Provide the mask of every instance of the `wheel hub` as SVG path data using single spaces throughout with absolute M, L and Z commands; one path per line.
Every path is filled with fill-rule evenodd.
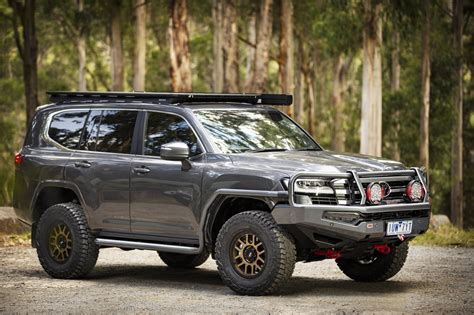
M 254 263 L 257 258 L 257 250 L 253 247 L 252 246 L 248 246 L 244 249 L 243 254 L 244 258 L 247 263 Z
M 263 269 L 265 265 L 265 248 L 263 243 L 254 233 L 246 233 L 236 238 L 233 244 L 232 258 L 234 270 L 235 270 L 243 277 L 249 278 L 257 276 Z
M 64 224 L 60 223 L 52 227 L 49 234 L 49 253 L 52 259 L 59 263 L 65 263 L 71 255 L 72 247 L 72 235 L 68 227 Z

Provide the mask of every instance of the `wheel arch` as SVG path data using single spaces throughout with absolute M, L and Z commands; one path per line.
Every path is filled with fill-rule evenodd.
M 84 207 L 85 205 L 84 199 L 77 186 L 72 183 L 65 181 L 45 181 L 38 185 L 35 191 L 30 207 L 32 226 L 32 231 L 31 236 L 32 240 L 32 244 L 34 247 L 37 223 L 46 210 L 53 205 L 61 203 L 74 202 L 79 204 Z M 84 214 L 87 218 L 86 210 Z
M 205 247 L 211 252 L 213 252 L 213 247 L 219 231 L 225 222 L 233 216 L 239 213 L 250 210 L 259 210 L 267 212 L 271 212 L 275 204 L 275 203 L 271 198 L 264 196 L 247 196 L 225 195 L 220 195 L 213 203 L 208 210 L 208 217 L 205 229 Z

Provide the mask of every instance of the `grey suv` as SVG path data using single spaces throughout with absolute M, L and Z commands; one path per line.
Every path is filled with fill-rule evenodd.
M 226 285 L 240 294 L 259 295 L 274 293 L 291 277 L 295 263 L 334 259 L 344 274 L 357 281 L 382 281 L 391 278 L 403 267 L 408 251 L 408 241 L 429 228 L 430 205 L 424 172 L 417 168 L 407 168 L 398 162 L 367 156 L 332 152 L 322 149 L 310 135 L 284 114 L 268 105 L 291 105 L 292 97 L 288 95 L 151 93 L 49 92 L 53 104 L 38 108 L 21 152 L 15 157 L 16 175 L 14 206 L 17 216 L 32 227 L 32 246 L 36 247 L 40 262 L 47 273 L 56 278 L 82 278 L 93 269 L 101 248 L 116 247 L 124 249 L 155 250 L 170 268 L 194 268 L 205 262 L 210 255 L 216 260 L 219 274 Z

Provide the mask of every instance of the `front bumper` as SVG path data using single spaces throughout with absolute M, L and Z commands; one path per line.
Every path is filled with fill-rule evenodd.
M 412 231 L 409 235 L 405 235 L 406 238 L 411 238 L 426 231 L 429 226 L 429 217 L 430 205 L 427 201 L 422 203 L 402 204 L 374 206 L 335 206 L 313 205 L 306 206 L 276 205 L 272 212 L 272 214 L 277 224 L 286 226 L 296 239 L 306 243 L 310 242 L 319 247 L 336 247 L 348 242 L 353 242 L 396 239 L 396 236 L 385 237 L 387 222 L 391 221 L 406 220 L 412 220 L 413 224 Z M 347 211 L 358 212 L 362 214 L 399 214 L 404 215 L 402 220 L 397 218 L 363 221 L 355 225 L 338 221 L 329 220 L 322 217 L 325 211 Z M 424 211 L 429 215 L 414 217 L 405 217 L 411 211 Z

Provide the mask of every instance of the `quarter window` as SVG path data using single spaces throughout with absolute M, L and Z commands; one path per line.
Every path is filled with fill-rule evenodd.
M 146 132 L 144 144 L 144 154 L 147 155 L 160 156 L 161 146 L 168 143 L 177 141 L 186 143 L 190 150 L 190 157 L 202 153 L 202 152 L 198 144 L 196 136 L 187 122 L 182 118 L 178 116 L 169 114 L 154 112 L 148 112 L 148 119 L 146 127 Z
M 88 109 L 83 111 L 72 111 L 60 113 L 53 116 L 48 132 L 49 137 L 56 142 L 65 147 L 71 149 L 77 149 L 80 139 L 82 130 L 88 114 Z

